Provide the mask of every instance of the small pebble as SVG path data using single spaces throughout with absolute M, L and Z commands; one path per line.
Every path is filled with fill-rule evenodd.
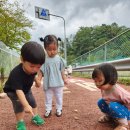
M 77 108 L 76 110 L 75 108 L 74 112 L 78 112 Z
M 75 120 L 79 120 L 79 118 L 78 117 L 74 117 Z

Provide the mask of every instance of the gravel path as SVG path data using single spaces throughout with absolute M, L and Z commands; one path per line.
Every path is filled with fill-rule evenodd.
M 97 100 L 99 99 L 101 95 L 99 90 L 95 91 L 91 91 L 82 87 L 79 86 L 74 83 L 70 83 L 64 91 L 63 111 L 63 113 L 62 117 L 56 117 L 55 114 L 55 99 L 53 102 L 53 107 L 52 116 L 49 118 L 45 119 L 46 123 L 42 126 L 39 127 L 34 125 L 30 122 L 31 118 L 31 115 L 27 113 L 25 115 L 25 121 L 27 126 L 27 130 L 112 130 L 116 126 L 113 124 L 101 124 L 97 122 L 98 118 L 103 115 L 98 108 L 96 104 Z M 0 130 L 15 130 L 15 118 L 10 100 L 6 97 L 7 98 L 0 99 Z M 44 94 L 42 90 L 42 88 L 35 88 L 34 86 L 33 91 L 34 95 L 37 101 L 39 113 L 42 117 L 45 111 L 44 102 Z M 87 82 L 92 82 L 92 80 L 85 79 L 81 79 Z M 74 78 L 78 80 L 80 78 Z

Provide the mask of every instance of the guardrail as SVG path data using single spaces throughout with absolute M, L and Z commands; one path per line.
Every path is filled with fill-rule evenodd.
M 114 65 L 116 67 L 117 71 L 130 71 L 130 58 L 126 58 L 124 59 L 112 61 L 108 62 L 110 61 L 106 62 L 102 62 L 105 63 L 110 63 Z M 98 63 L 96 64 L 89 65 L 83 66 L 78 66 L 74 68 L 73 69 L 74 72 L 86 72 L 93 71 L 93 69 L 98 65 L 102 63 Z

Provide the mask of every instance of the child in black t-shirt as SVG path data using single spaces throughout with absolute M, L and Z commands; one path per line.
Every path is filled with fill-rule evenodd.
M 32 114 L 32 119 L 31 121 L 37 125 L 41 125 L 44 124 L 44 120 L 38 115 L 37 110 L 37 105 L 32 93 L 31 88 L 32 85 L 35 80 L 36 86 L 38 86 L 38 82 L 35 77 L 41 66 L 45 61 L 45 55 L 43 47 L 39 44 L 35 42 L 29 42 L 25 44 L 24 44 L 21 49 L 21 63 L 12 70 L 7 81 L 6 81 L 4 89 L 4 93 L 5 91 L 12 102 L 13 106 L 13 107 L 17 122 L 16 127 L 17 130 L 26 130 L 26 126 L 24 122 L 24 111 L 26 111 Z

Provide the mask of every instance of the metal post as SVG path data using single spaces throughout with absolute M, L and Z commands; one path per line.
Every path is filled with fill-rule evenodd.
M 63 18 L 64 24 L 64 54 L 66 62 L 67 64 L 67 54 L 66 41 L 66 32 L 65 19 L 61 16 L 56 15 L 52 14 L 49 14 L 49 15 L 61 18 L 62 20 Z

